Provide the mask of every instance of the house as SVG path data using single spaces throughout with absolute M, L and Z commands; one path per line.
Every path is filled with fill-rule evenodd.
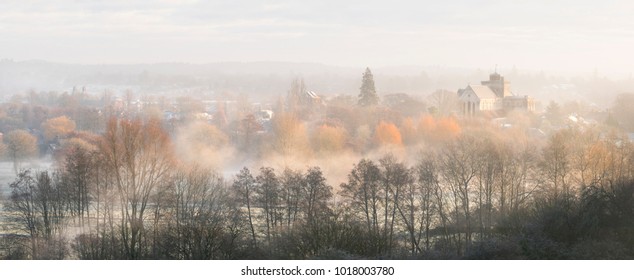
M 505 78 L 496 72 L 489 75 L 488 81 L 482 81 L 480 85 L 469 85 L 464 89 L 458 90 L 459 105 L 459 109 L 462 114 L 466 116 L 472 116 L 477 115 L 481 112 L 495 112 L 502 111 L 506 112 L 516 110 L 531 112 L 535 110 L 535 104 L 534 99 L 526 95 L 522 96 L 518 96 L 512 93 L 510 89 L 510 83 Z

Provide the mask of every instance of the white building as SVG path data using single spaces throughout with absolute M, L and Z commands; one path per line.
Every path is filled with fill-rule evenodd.
M 460 107 L 459 108 L 463 115 L 469 116 L 473 116 L 486 111 L 490 112 L 518 110 L 531 111 L 535 111 L 535 104 L 533 98 L 526 96 L 517 96 L 512 93 L 510 89 L 510 83 L 503 78 L 499 73 L 491 73 L 488 81 L 482 81 L 480 85 L 469 85 L 464 89 L 458 90 L 458 94 Z

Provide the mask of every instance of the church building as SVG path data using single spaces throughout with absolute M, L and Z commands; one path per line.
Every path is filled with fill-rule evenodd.
M 458 90 L 459 106 L 460 112 L 464 115 L 469 116 L 473 116 L 477 115 L 481 112 L 496 112 L 501 111 L 506 112 L 514 110 L 520 110 L 529 112 L 535 111 L 535 104 L 534 99 L 528 96 L 518 96 L 512 93 L 510 89 L 510 83 L 504 79 L 505 78 L 496 72 L 489 75 L 489 81 L 482 81 L 480 85 L 468 85 L 466 88 Z

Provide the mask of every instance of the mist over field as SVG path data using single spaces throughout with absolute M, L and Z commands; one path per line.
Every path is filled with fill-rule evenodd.
M 631 73 L 630 2 L 609 0 L 599 5 L 586 1 L 511 3 L 507 1 L 446 1 L 441 3 L 395 2 L 299 3 L 295 1 L 237 1 L 224 4 L 217 1 L 158 1 L 150 5 L 126 1 L 99 3 L 8 1 L 0 16 L 0 259 L 588 259 L 631 259 L 634 255 L 634 81 Z

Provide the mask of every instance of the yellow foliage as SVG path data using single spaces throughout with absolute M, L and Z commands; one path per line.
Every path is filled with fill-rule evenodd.
M 315 131 L 313 135 L 313 141 L 312 141 L 316 151 L 323 152 L 335 152 L 340 151 L 343 149 L 347 139 L 347 134 L 345 129 L 341 127 L 335 127 L 324 124 L 318 127 Z
M 410 118 L 405 118 L 402 123 L 401 128 L 401 133 L 403 140 L 404 143 L 409 145 L 414 144 L 419 140 L 417 133 L 417 129 L 415 124 L 413 120 Z
M 63 137 L 69 134 L 75 130 L 76 126 L 74 121 L 65 116 L 60 116 L 60 117 L 49 119 L 43 122 L 41 126 L 43 130 L 45 138 L 48 140 L 52 140 L 58 137 Z

